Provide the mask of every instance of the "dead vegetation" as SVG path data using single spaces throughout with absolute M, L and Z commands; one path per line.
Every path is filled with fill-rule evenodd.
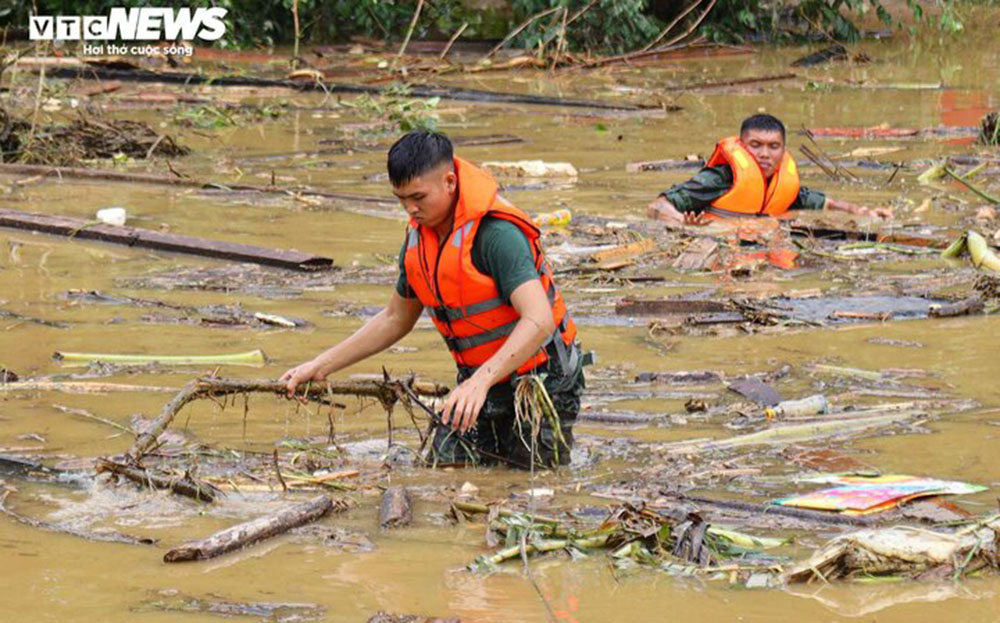
M 0 117 L 2 124 L 0 131 L 0 162 L 68 166 L 76 166 L 92 160 L 109 159 L 148 159 L 155 156 L 172 158 L 188 154 L 190 150 L 176 143 L 172 137 L 158 133 L 144 122 L 125 120 L 96 119 L 83 116 L 67 124 L 36 125 L 30 120 L 16 117 L 8 110 L 0 107 Z

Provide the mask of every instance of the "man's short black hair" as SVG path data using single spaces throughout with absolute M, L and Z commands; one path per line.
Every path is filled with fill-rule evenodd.
M 399 187 L 443 163 L 449 163 L 453 161 L 453 147 L 451 142 L 444 134 L 433 132 L 415 130 L 408 133 L 398 140 L 389 150 L 387 165 L 389 178 L 394 187 Z
M 745 119 L 741 124 L 740 133 L 741 136 L 750 130 L 771 131 L 780 131 L 783 141 L 785 140 L 786 132 L 784 124 L 777 118 L 768 114 L 757 114 Z

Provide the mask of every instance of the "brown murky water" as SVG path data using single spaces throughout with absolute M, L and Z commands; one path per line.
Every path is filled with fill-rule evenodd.
M 444 504 L 418 501 L 415 528 L 388 534 L 377 531 L 374 497 L 357 494 L 357 508 L 324 521 L 367 533 L 378 549 L 356 555 L 285 538 L 202 564 L 164 565 L 160 548 L 93 543 L 0 520 L 1 611 L 5 620 L 112 621 L 205 620 L 208 615 L 131 611 L 161 589 L 247 601 L 311 602 L 327 607 L 327 621 L 361 621 L 377 610 L 459 616 L 464 621 L 542 621 L 550 617 L 518 564 L 486 578 L 462 569 L 484 550 L 481 526 L 450 526 L 441 520 Z M 651 196 L 691 174 L 691 170 L 626 174 L 625 162 L 708 154 L 716 138 L 735 131 L 741 117 L 760 109 L 781 116 L 789 126 L 897 127 L 972 126 L 987 109 L 1000 107 L 996 13 L 985 13 L 959 42 L 895 41 L 860 45 L 874 63 L 799 69 L 800 80 L 671 96 L 685 110 L 665 115 L 612 114 L 511 105 L 441 104 L 442 129 L 457 137 L 507 132 L 525 138 L 525 143 L 459 150 L 469 160 L 539 159 L 572 162 L 582 173 L 572 187 L 510 190 L 507 196 L 531 213 L 567 206 L 576 214 L 640 220 Z M 0 309 L 71 324 L 64 329 L 0 319 L 0 362 L 26 377 L 59 372 L 52 351 L 215 354 L 262 348 L 272 361 L 264 370 L 223 369 L 225 375 L 274 376 L 351 333 L 364 318 L 327 313 L 343 306 L 378 306 L 390 292 L 391 269 L 374 285 L 345 284 L 306 290 L 293 297 L 127 287 L 119 281 L 212 262 L 7 231 L 0 232 Z M 904 367 L 928 370 L 933 384 L 981 404 L 976 410 L 929 423 L 930 435 L 902 434 L 852 441 L 851 449 L 882 470 L 938 476 L 1000 487 L 1000 466 L 995 459 L 1000 403 L 996 360 L 1000 318 L 979 316 L 748 336 L 676 338 L 667 353 L 646 337 L 646 326 L 604 326 L 582 323 L 581 340 L 600 355 L 597 377 L 619 368 L 629 378 L 640 371 L 711 369 L 733 374 L 822 361 L 873 370 Z M 884 621 L 995 620 L 1000 612 L 997 580 L 972 580 L 959 584 L 881 584 L 817 587 L 794 591 L 748 590 L 648 570 L 614 575 L 602 554 L 578 563 L 555 557 L 533 563 L 534 577 L 560 622 L 665 618 L 706 621 Z M 331 255 L 341 267 L 376 268 L 396 255 L 404 227 L 400 212 L 388 206 L 366 216 L 353 209 L 316 208 L 287 198 L 246 198 L 128 185 L 45 181 L 5 193 L 0 206 L 87 217 L 110 205 L 127 206 L 132 224 L 199 236 Z M 277 121 L 183 136 L 196 154 L 174 164 L 205 179 L 266 183 L 272 172 L 321 188 L 390 196 L 384 179 L 365 180 L 383 171 L 384 151 L 301 159 L 258 159 L 253 156 L 315 149 L 343 123 L 359 120 L 348 108 L 291 112 Z M 210 532 L 258 510 L 263 501 L 231 494 L 223 510 L 204 516 L 193 502 L 121 488 L 74 489 L 17 482 L 19 491 L 10 503 L 24 514 L 110 526 L 171 544 Z M 40 395 L 0 395 L 0 445 L 54 461 L 123 452 L 130 440 L 107 427 L 57 411 L 53 404 L 85 409 L 117 422 L 158 412 L 168 394 Z M 803 50 L 785 48 L 748 55 L 694 59 L 595 73 L 484 75 L 460 81 L 465 86 L 572 96 L 620 98 L 649 97 L 660 85 L 781 73 Z M 73 303 L 63 295 L 70 289 L 100 290 L 185 304 L 241 303 L 246 309 L 306 318 L 315 326 L 307 331 L 230 329 L 144 323 L 143 310 L 122 306 Z M 190 406 L 189 432 L 218 446 L 269 450 L 277 440 L 325 434 L 326 422 L 274 399 L 254 398 L 244 438 L 239 415 L 207 404 Z M 804 183 L 870 205 L 895 202 L 899 221 L 953 224 L 959 212 L 913 210 L 936 190 L 918 187 L 910 170 L 890 186 L 876 184 L 887 172 L 864 174 L 869 186 L 832 182 L 814 167 L 805 169 Z M 433 331 L 424 326 L 401 343 L 410 350 L 377 356 L 348 373 L 416 370 L 425 378 L 451 382 L 452 366 Z M 498 497 L 530 488 L 529 476 L 504 470 L 421 472 L 402 470 L 385 480 L 458 488 L 467 480 Z M 897 145 L 905 148 L 884 158 L 890 161 L 969 153 L 976 149 L 962 140 L 823 141 L 828 152 L 846 152 L 858 146 Z M 720 427 L 700 425 L 624 430 L 581 424 L 581 436 L 620 437 L 642 443 L 724 434 Z M 385 422 L 380 410 L 370 407 L 337 422 L 341 442 L 385 437 Z M 615 467 L 598 465 L 537 477 L 535 485 L 567 485 L 590 478 L 613 479 Z M 648 287 L 641 296 L 720 286 L 716 277 L 681 275 L 655 268 L 681 285 Z M 684 401 L 652 399 L 616 405 L 645 412 L 682 413 Z M 766 279 L 782 290 L 822 286 L 832 274 Z M 610 304 L 628 292 L 575 290 L 570 301 Z M 178 387 L 192 375 L 156 375 L 111 380 Z M 843 85 L 846 80 L 883 84 L 943 83 L 946 89 L 858 88 Z M 875 271 L 910 272 L 943 266 L 937 259 L 880 267 Z M 976 513 L 992 509 L 994 496 L 989 492 L 963 500 Z M 922 348 L 903 348 L 866 341 L 874 336 L 921 342 Z M 296 96 L 296 104 L 324 106 L 321 96 Z M 138 113 L 157 122 L 161 113 Z

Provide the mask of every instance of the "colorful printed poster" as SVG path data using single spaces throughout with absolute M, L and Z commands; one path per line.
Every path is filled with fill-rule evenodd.
M 847 514 L 865 514 L 887 510 L 913 499 L 926 496 L 941 495 L 959 495 L 983 491 L 987 487 L 960 482 L 893 474 L 872 477 L 834 474 L 809 478 L 805 481 L 837 485 L 832 487 L 809 493 L 776 500 L 773 504 L 818 510 L 838 511 Z

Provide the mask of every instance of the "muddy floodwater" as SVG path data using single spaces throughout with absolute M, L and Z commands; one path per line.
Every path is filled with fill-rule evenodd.
M 872 60 L 790 69 L 789 63 L 816 48 L 763 48 L 751 53 L 707 53 L 631 66 L 559 72 L 514 71 L 428 78 L 438 83 L 499 91 L 679 106 L 681 110 L 618 111 L 441 100 L 439 128 L 457 140 L 505 133 L 522 142 L 456 147 L 467 160 L 571 162 L 579 172 L 576 181 L 506 179 L 504 195 L 531 214 L 569 208 L 577 228 L 590 224 L 604 235 L 546 228 L 546 239 L 586 349 L 596 352 L 583 405 L 587 411 L 652 416 L 635 425 L 581 421 L 572 466 L 534 475 L 504 468 L 426 470 L 401 459 L 382 469 L 387 418 L 377 403 L 347 399 L 330 421 L 326 411 L 259 394 L 226 408 L 206 400 L 187 406 L 171 428 L 214 454 L 191 453 L 191 464 L 279 450 L 286 459 L 302 446 L 321 447 L 342 470 L 365 464 L 376 477 L 333 495 L 350 500 L 353 508 L 320 521 L 371 542 L 372 547 L 350 548 L 290 534 L 210 561 L 170 565 L 161 561 L 166 548 L 280 507 L 282 490 L 231 491 L 215 505 L 94 478 L 87 459 L 125 452 L 133 436 L 72 409 L 128 427 L 134 415 L 156 416 L 171 392 L 85 394 L 27 391 L 0 393 L 0 450 L 79 474 L 68 482 L 45 483 L 8 477 L 8 507 L 23 515 L 90 530 L 105 528 L 159 540 L 156 547 L 106 543 L 41 530 L 0 516 L 1 618 L 12 621 L 204 621 L 217 615 L 163 607 L 179 597 L 313 605 L 303 611 L 250 613 L 243 620 L 363 621 L 379 610 L 486 622 L 650 620 L 709 621 L 993 621 L 1000 615 L 1000 580 L 989 577 L 927 582 L 869 582 L 754 589 L 722 579 L 614 565 L 604 551 L 576 561 L 561 553 L 534 559 L 530 579 L 516 560 L 487 575 L 464 568 L 487 550 L 482 521 L 455 524 L 447 520 L 448 502 L 464 489 L 479 500 L 522 500 L 529 489 L 552 489 L 533 503 L 538 510 L 607 509 L 616 491 L 691 488 L 700 494 L 762 502 L 802 490 L 790 452 L 750 447 L 711 459 L 668 457 L 661 449 L 670 441 L 740 434 L 725 427 L 737 397 L 720 382 L 679 386 L 636 381 L 643 373 L 712 370 L 728 379 L 787 368 L 773 384 L 786 399 L 816 394 L 861 406 L 927 397 L 950 404 L 917 421 L 851 437 L 799 442 L 797 449 L 829 448 L 874 470 L 966 481 L 988 489 L 953 501 L 975 515 L 996 511 L 1000 438 L 1000 317 L 993 314 L 836 322 L 833 303 L 802 322 L 759 330 L 724 324 L 699 331 L 657 331 L 648 318 L 614 313 L 620 299 L 679 297 L 762 300 L 818 288 L 824 296 L 899 297 L 905 312 L 914 297 L 959 297 L 977 277 L 967 259 L 950 263 L 935 254 L 859 253 L 836 260 L 803 252 L 799 269 L 758 268 L 748 276 L 716 271 L 682 272 L 670 267 L 681 237 L 646 218 L 646 204 L 660 192 L 694 174 L 696 167 L 630 173 L 626 163 L 707 156 L 718 138 L 735 133 L 741 118 L 761 110 L 783 118 L 805 185 L 857 203 L 895 207 L 895 227 L 921 226 L 924 234 L 952 238 L 967 228 L 982 201 L 956 184 L 919 185 L 915 178 L 937 157 L 971 155 L 994 159 L 976 179 L 998 193 L 997 151 L 974 145 L 974 125 L 1000 102 L 998 13 L 984 11 L 960 38 L 870 41 L 855 46 Z M 393 287 L 405 223 L 384 176 L 385 151 L 394 134 L 361 134 L 350 128 L 371 122 L 345 96 L 217 87 L 163 88 L 225 101 L 291 103 L 277 118 L 201 130 L 179 125 L 176 110 L 120 103 L 107 114 L 150 122 L 193 149 L 170 163 L 179 173 L 223 184 L 300 184 L 331 192 L 382 197 L 386 202 L 322 201 L 301 197 L 19 176 L 0 178 L 0 207 L 91 219 L 99 208 L 125 206 L 132 226 L 219 240 L 304 251 L 333 258 L 339 270 L 322 277 L 258 268 L 107 244 L 0 229 L 0 365 L 26 378 L 87 373 L 52 360 L 54 352 L 196 355 L 264 350 L 269 360 L 262 368 L 198 366 L 133 370 L 84 380 L 177 388 L 201 374 L 271 379 L 352 333 L 384 303 Z M 430 323 L 424 320 L 397 347 L 339 374 L 338 379 L 389 372 L 454 385 L 454 366 Z M 824 151 L 841 159 L 858 180 L 833 180 L 799 154 L 802 128 L 869 128 L 881 126 L 922 130 L 916 137 L 815 138 Z M 205 322 L 204 313 L 87 298 L 80 291 L 163 302 L 186 310 L 239 303 L 243 311 L 303 319 L 304 328 Z M 627 243 L 630 228 L 659 245 L 620 273 L 574 270 L 584 249 Z M 413 526 L 388 532 L 377 527 L 378 487 L 407 484 L 415 496 Z M 838 532 L 821 528 L 780 533 L 795 539 L 772 553 L 798 561 Z M 791 73 L 795 78 L 709 89 L 673 90 L 671 86 Z M 405 411 L 394 411 L 394 441 L 416 449 L 420 442 Z M 858 377 L 822 373 L 822 364 L 876 373 Z M 710 415 L 686 412 L 691 399 L 706 401 Z M 714 469 L 736 469 L 732 477 L 693 476 Z M 19 85 L 33 84 L 34 76 L 14 75 Z M 992 237 L 995 219 L 979 229 Z M 688 459 L 705 467 L 684 471 Z

